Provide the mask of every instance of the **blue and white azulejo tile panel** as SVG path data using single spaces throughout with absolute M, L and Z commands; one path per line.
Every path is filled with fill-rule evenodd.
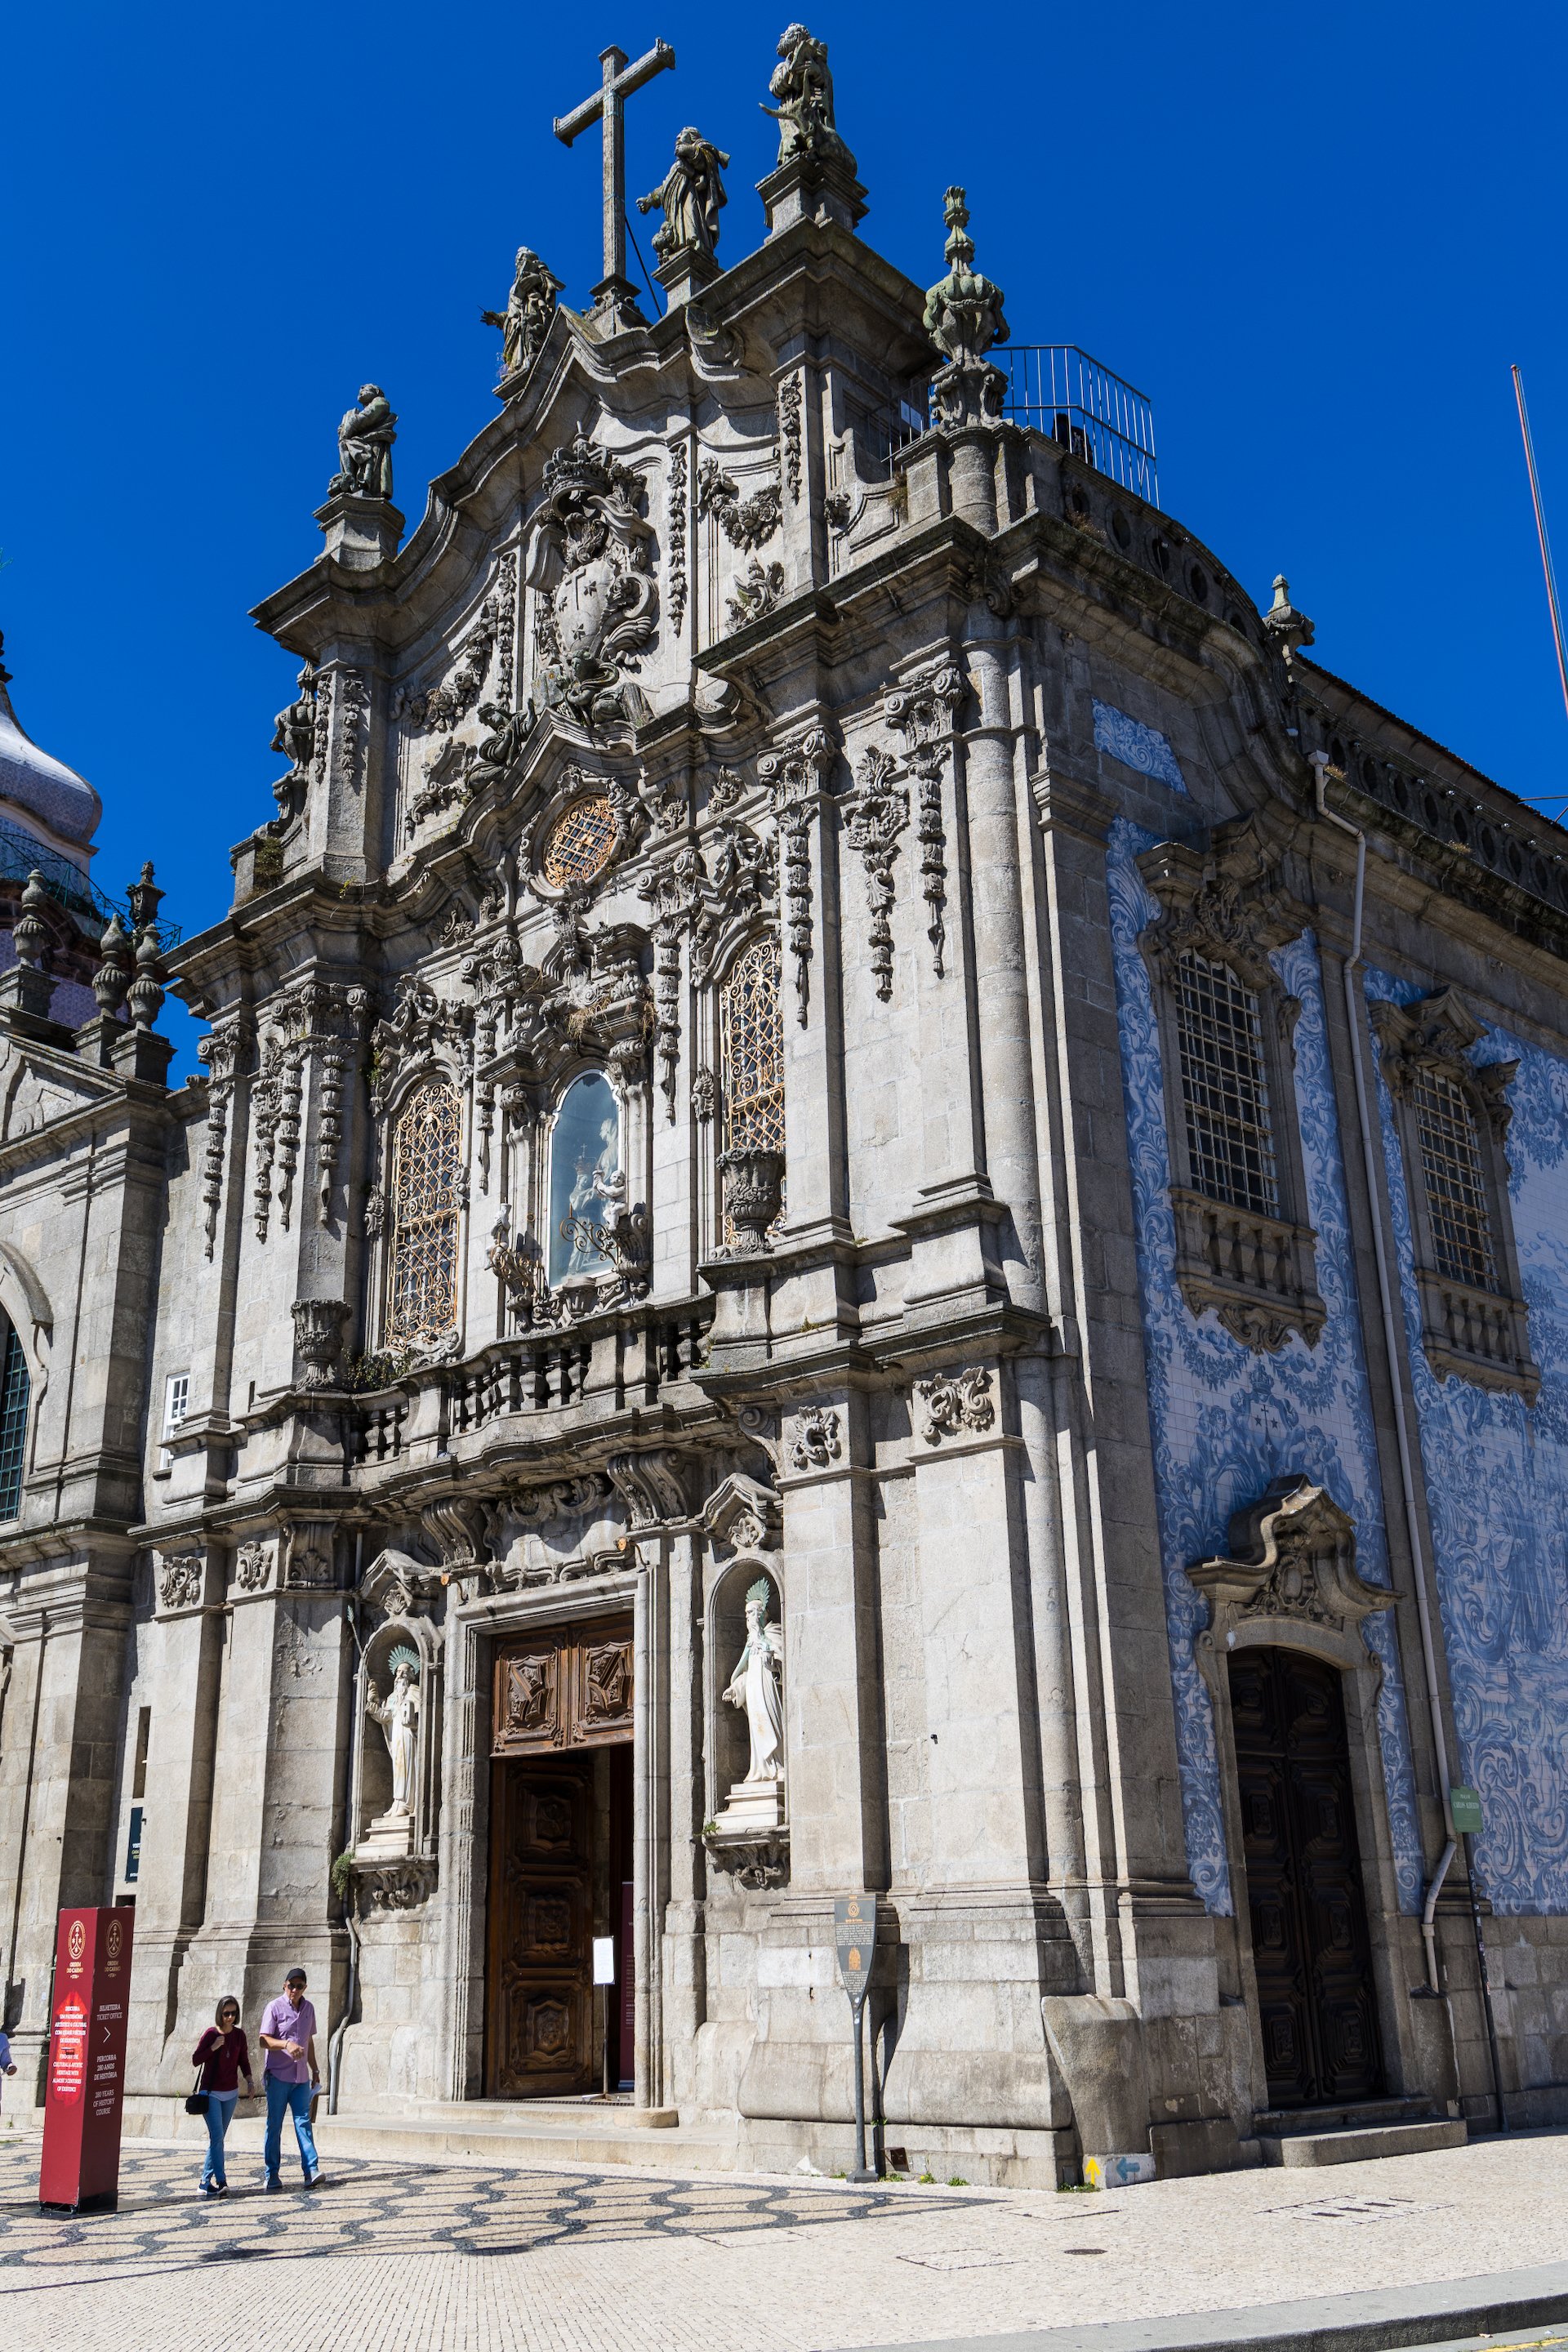
M 1183 793 L 1188 790 L 1173 746 L 1163 733 L 1096 698 L 1093 702 L 1094 739 L 1096 747 L 1136 772 L 1154 779 Z
M 1568 1912 L 1568 1063 L 1493 1028 L 1474 1049 L 1477 1064 L 1518 1059 L 1508 1140 L 1510 1203 L 1532 1355 L 1543 1377 L 1533 1409 L 1516 1393 L 1490 1392 L 1456 1375 L 1439 1381 L 1423 1351 L 1421 1307 L 1415 1279 L 1408 1181 L 1387 1087 L 1378 1082 L 1408 1351 L 1459 1751 L 1455 1776 L 1479 1790 L 1486 1828 L 1475 1843 L 1479 1879 L 1499 1913 L 1541 1915 Z M 1407 1003 L 1429 991 L 1384 972 L 1367 973 L 1367 997 Z
M 1317 1237 L 1317 1277 L 1328 1320 L 1315 1349 L 1294 1335 L 1275 1356 L 1250 1350 L 1226 1334 L 1211 1313 L 1194 1319 L 1176 1289 L 1170 1168 L 1154 1004 L 1137 936 L 1160 912 L 1133 862 L 1157 837 L 1121 818 L 1110 831 L 1108 877 L 1166 1610 L 1189 1871 L 1208 1909 L 1228 1916 L 1236 1907 L 1225 1848 L 1212 1710 L 1192 1649 L 1207 1611 L 1185 1573 L 1190 1563 L 1225 1551 L 1231 1513 L 1254 1500 L 1276 1475 L 1300 1469 L 1322 1485 L 1356 1523 L 1358 1568 L 1369 1582 L 1388 1584 L 1389 1570 L 1378 1464 L 1361 1340 L 1342 1162 L 1328 1059 L 1321 982 L 1315 940 L 1310 932 L 1273 956 L 1283 985 L 1302 1005 L 1295 1034 L 1296 1084 L 1310 1211 Z M 1419 1911 L 1423 1874 L 1408 1727 L 1398 1653 L 1388 1614 L 1367 1620 L 1367 1640 L 1385 1668 L 1378 1706 L 1380 1741 L 1400 1908 Z

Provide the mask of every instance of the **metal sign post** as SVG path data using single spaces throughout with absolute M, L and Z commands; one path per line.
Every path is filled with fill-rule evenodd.
M 875 1953 L 876 1933 L 876 1897 L 863 1895 L 834 1899 L 837 1962 L 850 2002 L 853 2021 L 856 2143 L 856 2167 L 847 2177 L 856 2183 L 873 2182 L 879 2177 L 867 2162 L 862 2018 Z
M 1455 1785 L 1448 1790 L 1451 1823 L 1460 1841 L 1466 1866 L 1479 1982 L 1489 2043 L 1498 2127 L 1500 2133 L 1509 2130 L 1501 2085 L 1500 2064 L 1483 1928 L 1475 1879 L 1472 1838 L 1485 1828 L 1479 1793 L 1472 1788 Z

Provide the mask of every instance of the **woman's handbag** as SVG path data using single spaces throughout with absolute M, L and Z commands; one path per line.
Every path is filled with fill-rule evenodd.
M 186 2096 L 184 2103 L 184 2112 L 194 2116 L 205 2116 L 208 2108 L 208 2095 L 205 2091 L 197 2089 Z

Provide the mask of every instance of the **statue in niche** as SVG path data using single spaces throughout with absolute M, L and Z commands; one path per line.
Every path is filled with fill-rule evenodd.
M 745 1710 L 750 1739 L 750 1762 L 741 1791 L 748 1791 L 764 1783 L 771 1790 L 781 1781 L 783 1628 L 766 1620 L 773 1595 L 769 1580 L 763 1577 L 751 1586 L 745 1599 L 746 1639 L 724 1697 L 727 1703 Z M 735 1808 L 735 1791 L 731 1791 L 731 1812 Z
M 564 1272 L 567 1277 L 598 1273 L 606 1264 L 598 1227 L 616 1225 L 626 1206 L 626 1177 L 620 1167 L 616 1123 L 612 1116 L 604 1119 L 599 1129 L 599 1151 L 591 1163 L 586 1150 L 576 1160 L 563 1236 L 573 1244 Z
M 337 431 L 341 469 L 329 483 L 329 496 L 348 494 L 390 501 L 393 492 L 391 449 L 395 438 L 396 418 L 379 385 L 366 384 L 358 393 L 356 405 L 345 414 Z
M 718 214 L 727 200 L 720 173 L 730 164 L 730 155 L 705 139 L 690 125 L 678 134 L 673 164 L 658 188 L 637 200 L 638 210 L 645 215 L 660 206 L 666 217 L 652 240 L 655 251 L 667 260 L 683 250 L 695 249 L 712 257 L 720 236 Z
M 770 94 L 778 103 L 762 108 L 780 122 L 781 140 L 778 162 L 781 166 L 802 155 L 842 162 L 852 171 L 855 161 L 836 131 L 832 76 L 827 64 L 827 46 L 797 22 L 786 28 L 778 44 L 779 63 L 770 79 Z
M 518 247 L 514 267 L 514 280 L 504 314 L 481 310 L 482 322 L 500 330 L 503 337 L 500 373 L 503 378 L 531 369 L 549 332 L 563 284 L 535 253 L 525 246 Z
M 418 1660 L 413 1649 L 402 1644 L 390 1654 L 395 1677 L 386 1699 L 381 1699 L 373 1683 L 367 1689 L 365 1714 L 383 1727 L 392 1764 L 393 1791 L 391 1807 L 372 1828 L 378 1829 L 412 1816 L 416 1764 L 416 1744 L 419 1714 Z

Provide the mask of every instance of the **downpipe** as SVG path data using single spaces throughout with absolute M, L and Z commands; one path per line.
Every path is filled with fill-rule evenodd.
M 1368 1186 L 1381 1316 L 1389 1370 L 1404 1509 L 1415 1577 L 1415 1597 L 1433 1743 L 1447 1840 L 1426 1892 L 1421 1924 L 1429 1993 L 1443 1997 L 1436 1949 L 1435 1908 L 1458 1846 L 1452 1826 L 1449 1765 L 1447 1752 L 1428 1591 L 1428 1571 L 1416 1500 L 1382 1200 L 1374 1171 L 1381 1163 L 1381 1153 L 1375 1158 L 1363 1045 L 1363 1009 L 1357 982 L 1363 947 L 1366 846 L 1364 831 L 1326 804 L 1327 752 L 1318 750 L 1308 756 L 1314 773 L 1316 812 L 1321 819 L 1355 840 L 1356 855 L 1352 947 L 1342 970 L 1360 1141 Z
M 350 1975 L 344 2009 L 329 2043 L 328 2115 L 334 2117 L 338 2114 L 340 2070 L 342 2044 L 356 2005 L 360 1966 L 360 1938 L 355 1918 L 353 1888 L 343 1905 L 344 1922 L 351 1946 Z M 351 1766 L 347 1778 L 342 1852 L 346 1852 L 353 1836 L 353 1776 L 352 1766 L 353 1743 L 357 1732 L 357 1703 L 364 1653 L 355 1620 L 363 1542 L 363 1530 L 355 1536 L 355 1580 L 353 1600 L 344 1605 L 344 1619 L 358 1654 L 354 1675 L 356 1714 L 351 1728 Z

